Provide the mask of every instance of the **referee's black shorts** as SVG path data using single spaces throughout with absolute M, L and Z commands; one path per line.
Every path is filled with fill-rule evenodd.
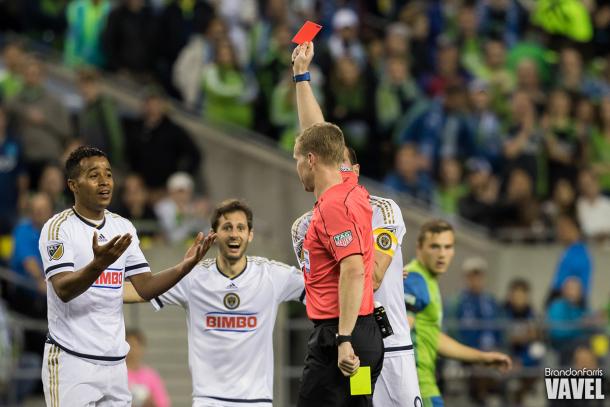
M 366 396 L 350 396 L 349 377 L 345 377 L 338 368 L 338 351 L 336 343 L 336 334 L 338 330 L 338 318 L 324 321 L 314 321 L 315 326 L 308 342 L 308 348 L 297 407 L 372 407 L 372 395 Z M 360 366 L 371 366 L 372 389 L 381 371 L 383 362 L 384 348 L 380 330 L 372 315 L 359 317 L 352 333 L 352 344 L 355 354 L 360 358 Z

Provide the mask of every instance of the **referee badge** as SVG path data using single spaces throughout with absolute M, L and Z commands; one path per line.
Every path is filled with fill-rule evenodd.
M 385 232 L 378 235 L 377 238 L 376 242 L 379 247 L 383 250 L 389 250 L 392 246 L 392 240 L 390 235 L 386 232 Z
M 226 308 L 230 310 L 233 310 L 237 308 L 240 304 L 240 300 L 239 296 L 235 293 L 229 293 L 224 296 L 223 303 Z
M 47 245 L 47 253 L 49 257 L 49 260 L 53 261 L 54 260 L 58 260 L 63 256 L 64 252 L 64 247 L 63 243 L 59 242 L 52 242 Z
M 352 232 L 348 230 L 333 236 L 336 247 L 346 247 L 351 243 L 353 239 Z

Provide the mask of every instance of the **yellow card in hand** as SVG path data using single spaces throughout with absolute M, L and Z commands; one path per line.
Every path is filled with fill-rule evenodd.
M 350 394 L 355 396 L 356 395 L 368 395 L 372 394 L 371 383 L 371 374 L 369 366 L 360 366 L 354 375 L 350 377 Z

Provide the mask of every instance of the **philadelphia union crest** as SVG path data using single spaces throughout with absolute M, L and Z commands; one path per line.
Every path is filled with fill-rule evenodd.
M 239 296 L 235 293 L 229 293 L 224 296 L 223 303 L 226 308 L 230 310 L 233 310 L 237 308 L 240 304 L 240 300 Z

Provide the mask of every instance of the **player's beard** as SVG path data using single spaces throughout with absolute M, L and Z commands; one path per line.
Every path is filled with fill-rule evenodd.
M 223 244 L 223 247 L 221 251 L 221 255 L 227 260 L 231 263 L 237 262 L 238 261 L 242 258 L 243 258 L 246 252 L 248 246 L 248 242 L 247 241 L 243 241 L 240 246 L 239 251 L 235 254 L 231 253 L 229 249 L 228 242 L 227 244 Z

